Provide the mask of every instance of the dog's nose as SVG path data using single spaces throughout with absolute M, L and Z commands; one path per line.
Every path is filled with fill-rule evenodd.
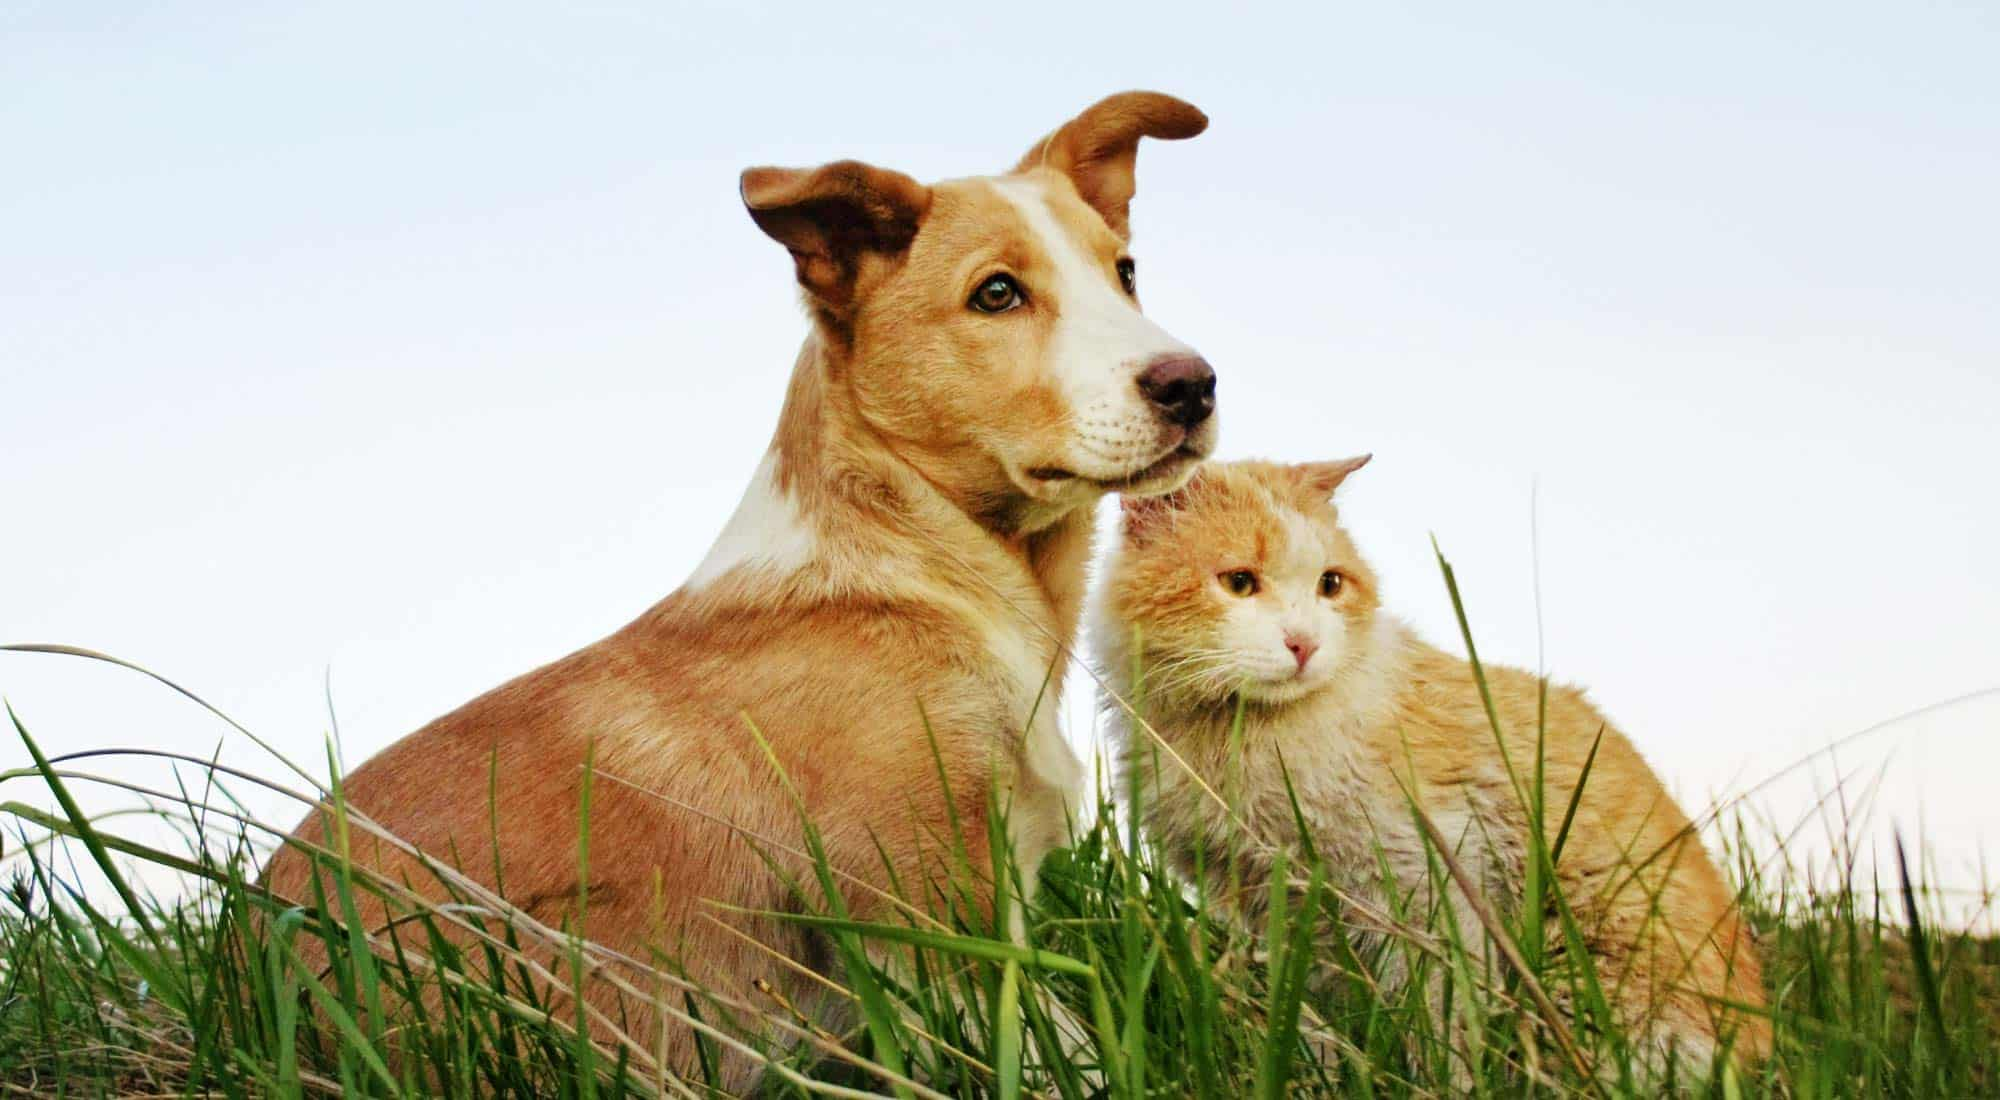
M 1205 360 L 1197 356 L 1182 356 L 1159 360 L 1148 366 L 1138 377 L 1137 384 L 1145 398 L 1159 408 L 1171 423 L 1190 429 L 1204 422 L 1214 411 L 1215 373 Z
M 1309 637 L 1298 633 L 1288 633 L 1285 639 L 1285 646 L 1295 658 L 1298 670 L 1302 672 L 1318 647 L 1317 643 Z

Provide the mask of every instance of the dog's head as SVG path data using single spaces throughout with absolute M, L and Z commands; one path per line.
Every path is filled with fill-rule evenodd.
M 758 226 L 788 249 L 829 351 L 833 386 L 886 445 L 971 512 L 998 526 L 1031 531 L 1112 490 L 1141 494 L 1174 490 L 1215 444 L 1214 373 L 1199 355 L 1141 314 L 1127 225 L 1140 138 L 1188 138 L 1206 128 L 1206 116 L 1189 104 L 1162 94 L 1135 92 L 1105 98 L 1042 140 L 1008 174 L 924 185 L 899 173 L 848 160 L 812 169 L 753 168 L 742 173 L 742 196 Z

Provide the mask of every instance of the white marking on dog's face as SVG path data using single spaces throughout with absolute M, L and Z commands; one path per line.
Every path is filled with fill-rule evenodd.
M 1194 350 L 1141 313 L 1136 301 L 1124 292 L 1107 266 L 1091 258 L 1051 208 L 1052 196 L 1046 184 L 1031 178 L 992 179 L 993 188 L 1017 211 L 1041 253 L 1048 258 L 1053 283 L 1031 289 L 1058 310 L 1042 367 L 1068 405 L 1074 427 L 1060 465 L 1082 478 L 1097 482 L 1117 482 L 1132 478 L 1185 443 L 1197 458 L 1212 449 L 1215 432 L 1213 416 L 1189 433 L 1167 421 L 1139 389 L 1138 378 L 1147 366 L 1163 358 L 1195 355 Z M 1189 462 L 1163 475 L 1162 490 L 1179 484 L 1193 464 Z
M 738 505 L 712 547 L 683 586 L 683 591 L 696 591 L 740 566 L 790 574 L 811 559 L 816 543 L 815 535 L 801 514 L 794 498 L 776 483 L 776 453 L 766 453 Z

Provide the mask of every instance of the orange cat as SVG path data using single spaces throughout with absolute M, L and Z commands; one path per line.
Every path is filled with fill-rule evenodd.
M 1298 849 L 1300 815 L 1345 907 L 1348 933 L 1367 954 L 1380 953 L 1389 985 L 1406 983 L 1405 951 L 1377 952 L 1394 934 L 1389 881 L 1419 927 L 1440 900 L 1468 944 L 1487 945 L 1479 915 L 1457 884 L 1439 887 L 1415 800 L 1493 911 L 1517 929 L 1531 818 L 1524 796 L 1536 759 L 1540 683 L 1519 669 L 1486 668 L 1507 755 L 1494 736 L 1469 664 L 1425 643 L 1380 607 L 1376 578 L 1338 522 L 1329 497 L 1366 458 L 1293 466 L 1254 462 L 1209 465 L 1175 495 L 1126 501 L 1123 528 L 1097 609 L 1097 654 L 1110 688 L 1136 707 L 1179 762 L 1109 700 L 1127 774 L 1141 780 L 1142 824 L 1185 873 L 1207 877 L 1210 896 L 1251 929 L 1262 929 L 1273 849 Z M 1608 997 L 1644 1063 L 1659 1069 L 1670 1056 L 1704 1068 L 1725 1048 L 1741 1059 L 1761 1058 L 1771 1043 L 1767 1018 L 1727 1006 L 1764 1004 L 1758 961 L 1727 886 L 1679 809 L 1632 745 L 1576 689 L 1548 686 L 1545 719 L 1545 832 L 1552 845 L 1595 742 L 1597 748 L 1555 873 Z M 1230 817 L 1218 793 L 1250 834 L 1237 847 L 1234 887 L 1227 875 Z M 1562 954 L 1561 922 L 1551 916 L 1549 956 Z M 1570 983 L 1551 979 L 1550 996 L 1567 1005 Z

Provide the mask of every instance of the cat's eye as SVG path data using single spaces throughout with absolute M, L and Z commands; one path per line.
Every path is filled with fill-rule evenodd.
M 1123 288 L 1128 295 L 1136 295 L 1136 263 L 1131 257 L 1119 258 L 1116 264 L 1116 270 Z
M 1328 570 L 1322 574 L 1318 586 L 1318 592 L 1321 597 L 1332 598 L 1340 593 L 1344 585 L 1344 576 L 1336 570 Z
M 1018 282 L 1011 276 L 1004 274 L 994 274 L 980 284 L 967 302 L 971 307 L 982 312 L 995 314 L 1007 312 L 1023 304 L 1024 298 Z
M 1247 597 L 1255 594 L 1260 586 L 1256 573 L 1252 570 L 1240 569 L 1218 574 L 1218 580 L 1229 593 L 1238 597 Z

